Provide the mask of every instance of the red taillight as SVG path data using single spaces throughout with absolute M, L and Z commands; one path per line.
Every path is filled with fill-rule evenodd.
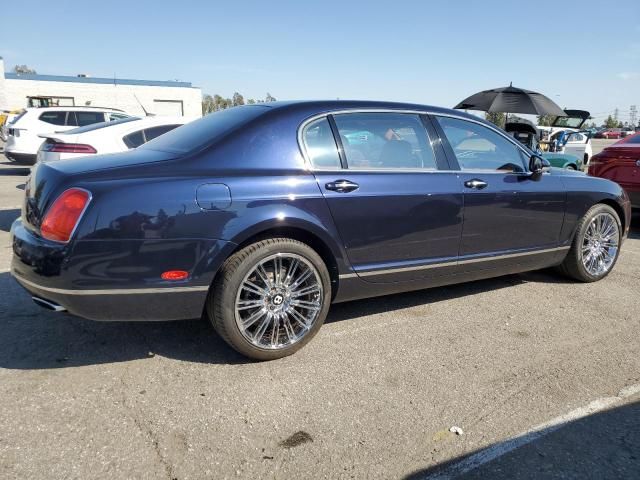
M 169 271 L 166 271 L 162 273 L 161 278 L 165 280 L 173 280 L 171 281 L 182 280 L 188 278 L 189 274 L 187 271 L 177 270 L 173 270 Z
M 90 199 L 90 194 L 85 190 L 75 188 L 71 188 L 63 192 L 55 201 L 46 214 L 40 228 L 42 236 L 47 239 L 60 242 L 68 242 L 78 222 Z
M 65 153 L 88 154 L 93 154 L 97 153 L 96 149 L 90 145 L 82 144 L 66 143 L 62 143 L 56 142 L 54 143 L 46 143 L 43 149 L 48 152 Z

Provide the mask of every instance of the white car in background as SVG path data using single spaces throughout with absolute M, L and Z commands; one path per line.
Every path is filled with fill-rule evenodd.
M 582 160 L 583 164 L 587 166 L 592 156 L 591 133 L 582 129 L 587 120 L 590 118 L 590 112 L 582 110 L 572 110 L 566 109 L 566 117 L 557 117 L 550 127 L 537 126 L 542 143 L 548 145 L 548 151 L 572 155 Z
M 42 142 L 41 134 L 65 131 L 92 124 L 118 120 L 130 117 L 130 115 L 115 109 L 95 107 L 49 107 L 37 108 L 31 107 L 26 109 L 7 126 L 7 138 L 4 150 L 5 156 L 10 160 L 20 163 L 31 164 L 35 163 L 38 150 Z
M 190 119 L 183 117 L 163 117 L 131 117 L 111 122 L 104 122 L 63 132 L 45 134 L 41 134 L 39 138 L 44 139 L 37 154 L 37 162 L 48 162 L 94 154 L 104 154 L 120 152 L 135 148 L 161 135 L 190 121 Z

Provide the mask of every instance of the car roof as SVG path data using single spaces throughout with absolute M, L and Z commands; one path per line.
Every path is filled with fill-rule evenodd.
M 54 107 L 28 107 L 24 109 L 29 112 L 34 111 L 34 112 L 41 111 L 70 111 L 75 110 L 98 111 L 106 111 L 110 112 L 127 113 L 119 109 L 104 107 L 80 106 L 58 106 Z
M 279 101 L 255 104 L 255 105 L 264 106 L 274 110 L 284 112 L 288 111 L 300 113 L 302 112 L 306 113 L 310 116 L 327 112 L 343 110 L 392 110 L 426 112 L 436 114 L 453 115 L 484 123 L 491 127 L 495 128 L 495 126 L 478 116 L 464 112 L 466 111 L 414 103 L 384 101 L 364 100 L 295 100 L 291 101 Z

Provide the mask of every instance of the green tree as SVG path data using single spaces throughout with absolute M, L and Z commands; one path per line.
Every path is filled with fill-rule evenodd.
M 604 126 L 607 128 L 616 128 L 618 124 L 618 121 L 610 115 L 609 115 L 605 121 Z
M 13 69 L 14 73 L 19 74 L 37 74 L 36 70 L 31 68 L 26 65 L 15 65 Z
M 554 121 L 555 121 L 556 117 L 557 116 L 549 115 L 539 115 L 537 118 L 538 125 L 541 126 L 551 126 Z
M 255 100 L 250 98 L 250 99 L 247 100 L 247 104 L 250 105 L 255 104 L 256 102 Z
M 265 102 L 272 102 L 276 101 L 276 98 L 271 95 L 271 94 L 267 92 L 265 99 Z
M 214 108 L 214 100 L 212 96 L 208 94 L 204 94 L 202 101 L 202 115 L 206 115 L 215 111 Z
M 505 113 L 501 112 L 486 112 L 485 117 L 486 120 L 492 123 L 501 128 L 504 128 L 505 124 Z
M 246 104 L 244 98 L 240 93 L 236 92 L 233 94 L 232 101 L 232 106 L 238 106 Z

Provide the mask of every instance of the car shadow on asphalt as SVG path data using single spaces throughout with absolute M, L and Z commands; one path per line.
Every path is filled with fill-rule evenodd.
M 233 350 L 218 336 L 206 320 L 201 319 L 167 322 L 97 322 L 77 318 L 67 314 L 50 312 L 35 305 L 28 294 L 12 279 L 10 273 L 0 273 L 0 368 L 21 369 L 50 369 L 129 361 L 158 355 L 185 361 L 216 364 L 237 364 L 251 362 Z M 399 310 L 497 290 L 528 282 L 539 283 L 575 283 L 551 270 L 542 270 L 447 286 L 332 305 L 326 323 L 346 321 L 370 315 Z M 7 230 L 14 218 L 20 214 L 18 210 L 0 211 L 0 229 Z M 640 238 L 640 229 L 636 228 L 631 234 Z
M 0 306 L 0 368 L 21 369 L 51 369 L 127 361 L 152 357 L 156 355 L 192 362 L 219 364 L 234 364 L 251 362 L 233 350 L 216 334 L 207 320 L 198 319 L 164 322 L 98 322 L 78 318 L 68 314 L 51 312 L 35 305 L 27 292 L 22 289 L 9 273 L 0 273 L 0 289 L 3 293 Z M 423 304 L 439 302 L 458 297 L 473 295 L 508 287 L 528 281 L 548 281 L 552 276 L 541 272 L 540 277 L 527 279 L 527 275 L 514 275 L 456 285 L 333 305 L 326 322 L 335 322 L 353 319 L 377 313 L 390 312 Z
M 0 210 L 0 231 L 9 232 L 12 224 L 20 215 L 20 209 L 10 209 L 8 210 Z
M 634 402 L 586 416 L 573 421 L 525 434 L 487 447 L 408 475 L 404 480 L 422 480 L 452 478 L 463 480 L 492 479 L 496 480 L 519 479 L 637 479 L 640 471 L 640 402 Z M 454 443 L 460 439 L 452 434 L 444 442 Z

